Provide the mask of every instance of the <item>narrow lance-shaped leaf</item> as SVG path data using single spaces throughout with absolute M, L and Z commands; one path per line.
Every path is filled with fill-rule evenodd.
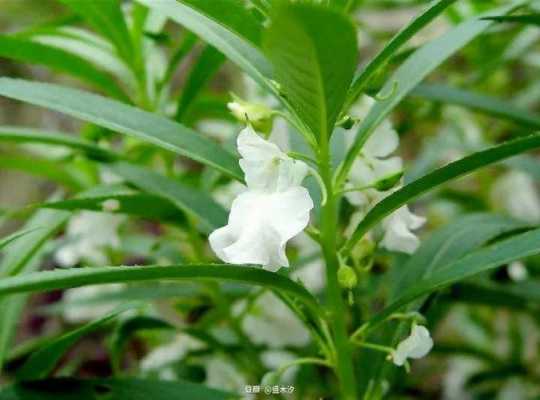
M 33 270 L 38 266 L 34 261 L 35 256 L 50 237 L 56 233 L 67 220 L 69 213 L 61 211 L 40 210 L 25 225 L 24 229 L 30 231 L 12 244 L 5 253 L 0 266 L 0 281 L 7 279 L 6 277 L 28 272 Z M 10 346 L 20 317 L 26 300 L 26 295 L 20 295 L 7 298 L 0 297 L 0 370 L 2 367 L 7 351 Z
M 134 307 L 134 304 L 128 304 L 120 307 L 116 310 L 97 320 L 89 323 L 79 328 L 60 336 L 33 353 L 21 368 L 17 372 L 17 378 L 20 380 L 35 380 L 47 377 L 52 371 L 63 356 L 75 343 L 85 336 L 95 331 L 116 318 L 121 313 Z
M 440 269 L 429 278 L 422 280 L 407 290 L 397 299 L 382 311 L 372 318 L 369 322 L 370 329 L 374 328 L 382 322 L 395 311 L 418 298 L 445 287 L 483 272 L 486 272 L 513 261 L 539 254 L 540 250 L 540 229 L 536 229 L 501 241 L 469 254 L 458 260 Z
M 220 13 L 211 11 L 217 2 L 200 2 L 201 8 L 196 8 L 197 2 L 192 0 L 188 1 L 164 0 L 157 1 L 151 0 L 135 0 L 149 8 L 165 15 L 195 33 L 208 43 L 220 51 L 252 77 L 257 82 L 268 89 L 275 91 L 269 81 L 272 75 L 270 65 L 258 48 L 239 34 L 237 28 L 233 28 L 219 18 Z
M 133 45 L 121 7 L 121 0 L 102 0 L 98 1 L 76 0 L 59 0 L 83 18 L 98 32 L 111 41 L 118 51 L 121 57 L 129 64 L 134 61 L 134 50 Z
M 225 209 L 205 193 L 200 191 L 193 187 L 189 187 L 175 180 L 156 173 L 150 170 L 131 164 L 123 162 L 124 163 L 117 163 L 111 166 L 112 171 L 140 189 L 163 198 L 169 201 L 181 210 L 185 212 L 196 219 L 204 232 L 209 232 L 226 224 L 227 220 L 227 213 Z
M 203 385 L 179 380 L 172 381 L 148 380 L 130 378 L 116 379 L 86 379 L 64 378 L 56 378 L 29 382 L 19 382 L 6 388 L 0 392 L 0 400 L 95 400 L 100 398 L 117 399 L 146 399 L 159 400 L 182 399 L 211 400 L 231 400 L 239 398 L 236 394 L 210 388 Z
M 212 141 L 182 125 L 165 118 L 119 102 L 97 95 L 78 90 L 55 85 L 8 78 L 0 78 L 0 95 L 48 108 L 103 127 L 147 141 L 167 150 L 180 154 L 213 167 L 240 181 L 242 176 L 236 157 Z
M 344 15 L 335 10 L 319 6 L 300 4 L 293 4 L 281 7 L 272 18 L 271 24 L 265 35 L 265 47 L 274 67 L 275 77 L 285 98 L 295 111 L 296 115 L 307 125 L 318 140 L 324 141 L 328 140 L 342 108 L 354 71 L 357 55 L 356 33 L 353 25 Z
M 401 101 L 404 97 L 428 75 L 450 57 L 491 26 L 493 22 L 480 19 L 483 16 L 475 16 L 460 24 L 441 36 L 423 46 L 410 56 L 390 77 L 379 93 L 382 99 L 375 104 L 358 128 L 354 142 L 338 172 L 337 183 L 340 185 L 344 183 L 357 156 L 370 135 L 374 130 Z M 507 6 L 491 11 L 491 13 L 505 13 L 509 12 L 526 1 L 518 0 Z
M 350 90 L 347 104 L 349 105 L 354 102 L 363 91 L 370 80 L 396 53 L 401 47 L 419 31 L 427 25 L 457 0 L 439 0 L 430 4 L 427 9 L 414 18 L 411 22 L 396 34 L 385 46 L 356 76 Z
M 528 24 L 535 25 L 540 27 L 540 14 L 526 14 L 524 15 L 515 15 L 511 16 L 505 15 L 489 17 L 484 18 L 487 20 L 492 20 L 498 22 L 518 23 L 523 24 Z
M 407 261 L 400 270 L 397 276 L 393 277 L 391 296 L 394 300 L 408 288 L 412 286 L 417 282 L 434 274 L 437 270 L 446 265 L 457 260 L 472 251 L 501 235 L 529 227 L 526 223 L 503 216 L 489 213 L 467 215 L 458 219 L 434 232 L 424 241 L 418 249 Z
M 191 69 L 188 75 L 179 100 L 175 118 L 178 121 L 182 121 L 190 106 L 205 85 L 219 69 L 225 60 L 224 55 L 211 46 L 206 46 Z
M 10 126 L 0 126 L 0 142 L 28 143 L 32 143 L 63 146 L 75 150 L 81 151 L 91 158 L 105 161 L 121 158 L 119 155 L 108 149 L 99 146 L 91 142 L 66 133 L 54 132 L 47 132 L 31 128 Z
M 0 36 L 0 58 L 5 58 L 25 63 L 44 65 L 56 71 L 67 73 L 93 85 L 98 89 L 110 95 L 123 101 L 130 102 L 130 100 L 109 74 L 95 67 L 82 58 L 59 48 L 53 47 L 48 45 L 14 37 L 4 36 Z
M 509 120 L 521 125 L 535 129 L 540 129 L 540 115 L 535 114 L 517 107 L 508 101 L 448 86 L 441 84 L 421 84 L 414 89 L 410 95 L 414 97 L 418 97 L 435 102 L 454 104 L 482 112 L 497 117 Z
M 74 211 L 79 210 L 100 211 L 113 212 L 130 215 L 171 223 L 185 223 L 185 219 L 181 213 L 179 213 L 178 207 L 171 202 L 161 197 L 150 194 L 140 192 L 120 184 L 110 185 L 97 186 L 78 194 L 73 198 L 42 203 L 32 206 L 34 207 Z
M 188 264 L 190 265 L 172 266 L 114 267 L 100 267 L 47 271 L 8 278 L 0 280 L 0 296 L 21 293 L 40 292 L 75 287 L 85 285 L 113 283 L 123 283 L 149 281 L 171 281 L 175 280 L 194 281 L 214 280 L 223 281 L 229 281 L 254 285 L 285 292 L 296 298 L 312 309 L 317 310 L 318 306 L 316 300 L 304 287 L 284 276 L 255 267 L 240 265 L 218 264 Z
M 342 249 L 343 253 L 348 253 L 354 246 L 371 228 L 385 217 L 411 200 L 428 191 L 442 184 L 451 180 L 470 173 L 480 168 L 513 156 L 520 153 L 540 147 L 540 135 L 533 135 L 507 142 L 483 151 L 478 152 L 442 167 L 404 186 L 379 202 L 372 208 L 356 228 L 354 232 Z
M 36 228 L 24 229 L 16 232 L 0 239 L 0 250 L 7 246 L 18 239 L 34 231 L 39 229 L 43 229 L 43 227 L 34 227 Z
M 73 171 L 64 164 L 55 161 L 28 155 L 14 154 L 0 157 L 0 168 L 5 169 L 10 169 L 22 171 L 31 175 L 38 176 L 76 190 L 81 189 L 81 184 Z

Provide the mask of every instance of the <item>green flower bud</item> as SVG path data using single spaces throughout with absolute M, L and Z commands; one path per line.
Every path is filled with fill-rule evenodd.
M 393 188 L 395 186 L 399 183 L 403 175 L 403 171 L 400 171 L 396 173 L 385 177 L 377 181 L 373 186 L 376 190 L 381 191 L 386 191 Z
M 357 285 L 358 281 L 356 273 L 352 267 L 345 265 L 341 265 L 338 270 L 338 281 L 341 287 L 348 289 L 352 289 Z
M 272 122 L 273 110 L 265 105 L 264 104 L 252 103 L 244 101 L 233 94 L 233 101 L 228 103 L 227 106 L 236 119 L 242 122 L 251 124 L 255 130 L 266 133 L 270 131 L 272 126 Z

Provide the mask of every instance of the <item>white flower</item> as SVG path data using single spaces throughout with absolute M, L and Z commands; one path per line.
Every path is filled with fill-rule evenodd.
M 399 143 L 399 136 L 392 126 L 390 121 L 386 119 L 379 125 L 366 142 L 351 169 L 346 189 L 354 189 L 367 188 L 363 190 L 348 191 L 344 194 L 351 204 L 360 208 L 359 212 L 355 214 L 350 226 L 353 230 L 356 226 L 358 221 L 376 204 L 398 188 L 394 188 L 384 191 L 380 191 L 372 187 L 386 179 L 394 177 L 399 179 L 403 167 L 401 157 L 390 157 L 397 148 Z M 425 219 L 412 214 L 407 206 L 403 206 L 384 219 L 382 223 L 384 234 L 380 244 L 389 250 L 409 253 L 413 253 L 419 245 L 419 240 L 411 231 L 419 228 L 425 223 Z M 351 108 L 351 115 L 356 118 L 364 119 L 375 102 L 375 99 L 365 96 Z M 347 138 L 349 148 L 355 138 L 348 134 Z M 390 179 L 391 184 L 395 181 Z M 348 228 L 349 234 L 352 230 Z
M 204 343 L 185 334 L 178 334 L 170 343 L 157 347 L 142 359 L 140 366 L 142 370 L 147 372 L 162 369 L 169 366 L 171 364 L 182 360 L 189 352 L 202 349 L 205 347 Z
M 295 160 L 288 156 L 275 144 L 265 140 L 258 135 L 250 125 L 240 132 L 237 142 L 238 150 L 242 158 L 240 161 L 240 166 L 245 175 L 246 182 L 249 189 L 258 189 L 267 192 L 283 191 L 293 187 L 300 186 L 308 171 L 307 165 L 301 161 Z
M 520 281 L 526 280 L 528 277 L 528 271 L 525 265 L 520 261 L 515 261 L 513 262 L 512 262 L 508 265 L 507 270 L 509 276 L 512 280 L 517 282 Z
M 241 132 L 238 138 L 238 149 L 243 158 L 240 161 L 240 165 L 245 174 L 247 190 L 239 195 L 233 202 L 227 225 L 214 231 L 209 237 L 210 245 L 219 258 L 226 262 L 239 264 L 244 263 L 260 264 L 274 270 L 281 266 L 289 266 L 285 252 L 286 242 L 304 230 L 309 221 L 309 214 L 314 205 L 308 191 L 300 185 L 307 172 L 307 166 L 302 162 L 291 159 L 274 144 L 259 137 L 249 126 Z
M 540 199 L 533 179 L 527 173 L 515 170 L 506 173 L 497 179 L 492 188 L 491 195 L 493 203 L 502 208 L 515 218 L 526 221 L 533 222 L 540 222 Z
M 63 302 L 65 305 L 63 313 L 64 319 L 71 323 L 80 323 L 94 320 L 100 318 L 114 310 L 122 302 L 113 300 L 107 301 L 102 301 L 102 298 L 116 293 L 124 288 L 124 284 L 107 284 L 105 285 L 90 285 L 66 290 L 63 294 Z
M 97 265 L 103 265 L 107 263 L 106 248 L 117 248 L 120 244 L 120 239 L 118 233 L 119 226 L 124 220 L 123 216 L 88 211 L 84 211 L 71 218 L 66 230 L 66 236 L 67 244 L 63 246 L 56 252 L 55 257 L 56 261 L 63 267 L 71 267 L 82 261 Z
M 234 365 L 231 361 L 219 356 L 213 356 L 215 357 L 209 358 L 206 364 L 206 385 L 213 388 L 237 392 L 237 393 L 243 391 L 247 383 L 246 379 Z
M 272 348 L 281 348 L 287 346 L 294 346 L 299 347 L 307 345 L 310 339 L 309 333 L 302 323 L 290 309 L 278 298 L 274 294 L 267 292 L 260 296 L 247 313 L 242 322 L 242 329 L 251 340 L 256 344 L 264 344 Z
M 423 326 L 415 325 L 412 329 L 410 336 L 399 343 L 397 348 L 393 354 L 392 359 L 395 365 L 402 366 L 406 362 L 407 358 L 418 359 L 423 357 L 429 353 L 433 346 L 433 341 L 428 330 Z
M 401 172 L 403 168 L 401 158 L 389 156 L 397 149 L 399 142 L 399 137 L 397 133 L 393 128 L 389 120 L 384 120 L 366 142 L 351 169 L 349 177 L 349 187 L 364 187 L 373 185 L 377 182 L 390 176 L 395 175 Z M 365 118 L 369 110 L 374 103 L 375 100 L 365 95 L 360 101 L 351 108 L 351 115 L 356 118 L 361 119 Z M 366 204 L 368 200 L 363 192 L 347 192 L 346 196 L 353 205 L 362 206 Z M 354 135 L 346 135 L 349 148 L 354 140 Z
M 380 245 L 391 251 L 396 251 L 411 254 L 415 252 L 421 242 L 416 235 L 410 231 L 420 228 L 425 222 L 425 218 L 416 215 L 410 212 L 409 208 L 407 206 L 403 206 L 384 219 L 382 223 L 385 232 Z

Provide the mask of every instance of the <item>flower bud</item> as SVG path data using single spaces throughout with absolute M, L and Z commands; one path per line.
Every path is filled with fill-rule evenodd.
M 386 191 L 391 189 L 395 186 L 400 182 L 403 175 L 403 171 L 399 171 L 399 172 L 384 177 L 376 182 L 373 186 L 376 190 L 381 191 Z
M 356 273 L 352 267 L 345 265 L 341 265 L 338 270 L 337 277 L 338 277 L 338 281 L 341 287 L 348 289 L 352 289 L 357 285 L 358 281 Z
M 263 104 L 253 103 L 247 102 L 232 94 L 234 101 L 228 103 L 227 106 L 236 119 L 242 122 L 251 124 L 255 130 L 267 133 L 271 130 L 273 110 L 265 105 Z

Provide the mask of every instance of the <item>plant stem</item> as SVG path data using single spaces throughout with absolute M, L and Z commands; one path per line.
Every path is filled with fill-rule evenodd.
M 336 237 L 338 226 L 337 204 L 333 188 L 332 175 L 329 148 L 327 140 L 321 140 L 319 158 L 320 175 L 328 193 L 327 202 L 322 206 L 321 221 L 321 242 L 326 265 L 326 275 L 327 281 L 326 294 L 328 305 L 330 309 L 329 322 L 333 329 L 336 353 L 336 361 L 337 373 L 341 387 L 342 398 L 346 400 L 356 400 L 356 389 L 350 345 L 347 334 L 345 318 L 346 310 L 337 277 L 337 271 L 339 266 Z

